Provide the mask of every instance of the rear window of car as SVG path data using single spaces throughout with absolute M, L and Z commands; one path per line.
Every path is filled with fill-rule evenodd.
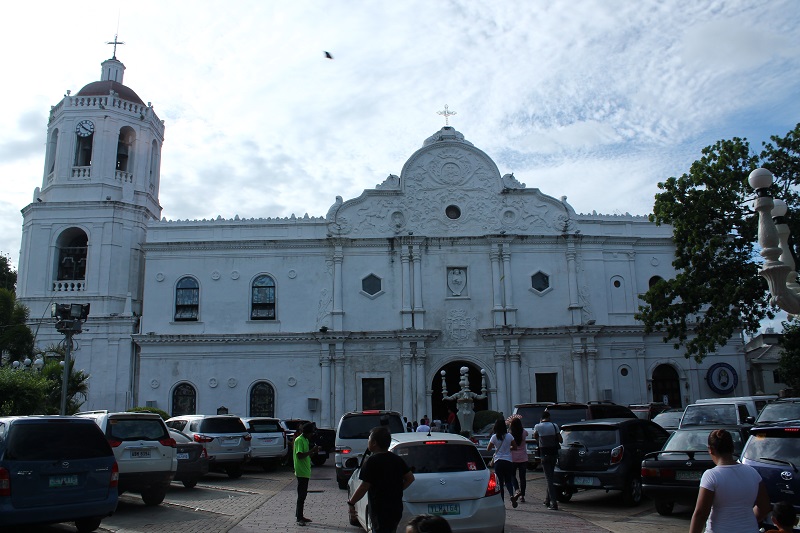
M 551 416 L 551 421 L 559 425 L 575 422 L 585 421 L 587 417 L 587 408 L 582 406 L 560 407 L 554 407 L 552 406 L 547 409 Z
M 252 420 L 248 422 L 248 426 L 249 431 L 256 433 L 260 433 L 281 432 L 282 429 L 278 421 L 264 420 Z
M 671 435 L 664 447 L 664 451 L 707 451 L 708 437 L 711 429 L 705 429 L 703 430 L 678 430 Z M 741 452 L 744 444 L 741 434 L 737 431 L 730 431 L 734 446 L 734 453 L 738 456 Z
M 207 418 L 202 421 L 200 427 L 202 432 L 211 433 L 245 433 L 246 429 L 241 420 L 237 418 L 222 417 L 220 418 Z
M 771 422 L 776 422 L 790 420 L 800 419 L 800 402 L 788 402 L 786 403 L 774 403 L 766 405 L 760 413 L 757 421 L 758 423 Z
M 360 414 L 356 415 L 346 416 L 342 419 L 338 432 L 338 438 L 343 439 L 367 439 L 371 430 L 376 427 L 382 425 L 381 420 L 383 417 L 384 423 L 388 422 L 389 429 L 391 433 L 401 433 L 405 432 L 405 427 L 398 416 L 391 416 L 376 414 Z
M 94 422 L 90 424 L 58 423 L 26 424 L 13 424 L 8 432 L 5 459 L 23 461 L 52 460 L 71 460 L 97 458 L 113 455 L 110 445 Z
M 673 427 L 677 427 L 683 414 L 683 411 L 677 411 L 673 412 L 662 413 L 657 415 L 653 418 L 653 422 L 654 422 L 662 426 Z
M 744 454 L 744 458 L 754 461 L 787 465 L 787 464 L 796 465 L 800 462 L 800 428 L 780 428 L 772 430 L 756 432 L 751 436 Z
M 112 437 L 122 441 L 141 440 L 160 440 L 168 437 L 168 432 L 164 425 L 157 419 L 149 419 L 109 418 L 106 432 L 108 437 Z
M 693 405 L 687 406 L 681 421 L 681 426 L 720 424 L 729 424 L 733 425 L 738 424 L 736 406 L 732 404 L 705 404 L 703 405 Z
M 175 438 L 176 442 L 181 443 L 194 442 L 192 438 L 185 434 L 177 430 L 170 430 L 169 433 L 170 437 Z
M 586 447 L 596 447 L 613 446 L 618 443 L 619 437 L 619 433 L 617 428 L 605 426 L 592 426 L 567 429 L 562 430 L 563 445 L 572 445 L 582 445 Z
M 637 416 L 632 413 L 630 409 L 624 406 L 618 405 L 592 405 L 590 408 L 592 412 L 593 418 L 597 419 L 600 418 L 633 418 Z M 649 416 L 649 410 L 647 416 L 643 418 L 647 420 Z
M 393 452 L 404 459 L 413 472 L 418 474 L 431 473 L 460 472 L 482 470 L 486 469 L 485 463 L 474 445 L 451 444 L 441 441 L 427 441 L 423 443 L 418 443 L 399 445 L 394 448 Z
M 540 422 L 542 413 L 544 412 L 546 406 L 521 406 L 516 409 L 516 414 L 521 415 L 523 427 L 529 428 L 533 427 Z

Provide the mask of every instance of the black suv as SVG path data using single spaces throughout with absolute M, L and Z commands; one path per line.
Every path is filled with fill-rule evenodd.
M 576 491 L 589 489 L 620 490 L 625 504 L 638 505 L 642 498 L 641 466 L 643 457 L 648 453 L 660 450 L 669 436 L 668 432 L 653 422 L 634 418 L 613 418 L 565 424 L 561 429 L 563 440 L 555 470 L 555 485 L 559 493 L 557 499 L 561 502 L 568 502 Z
M 755 422 L 756 425 L 762 425 L 774 423 L 783 423 L 793 420 L 800 420 L 800 398 L 783 398 L 771 402 L 762 408 Z
M 742 453 L 740 461 L 756 469 L 762 477 L 772 503 L 786 500 L 794 506 L 796 512 L 800 513 L 800 473 L 797 466 L 800 462 L 800 421 L 794 421 L 753 427 L 750 431 L 751 435 L 746 444 Z
M 590 401 L 586 403 L 577 403 L 571 402 L 557 403 L 547 406 L 545 410 L 551 414 L 551 421 L 560 426 L 564 424 L 589 420 L 611 418 L 637 418 L 630 408 L 608 401 Z

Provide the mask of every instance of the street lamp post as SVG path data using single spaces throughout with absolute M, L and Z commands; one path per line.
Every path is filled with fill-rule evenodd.
M 60 304 L 54 303 L 51 308 L 52 316 L 57 319 L 56 326 L 57 331 L 65 335 L 65 353 L 62 383 L 60 410 L 60 415 L 66 415 L 67 396 L 67 392 L 70 370 L 70 360 L 73 336 L 82 332 L 81 324 L 88 318 L 90 304 Z
M 771 297 L 769 302 L 792 315 L 800 314 L 800 287 L 796 280 L 797 276 L 794 260 L 788 244 L 789 228 L 783 218 L 787 211 L 787 204 L 781 200 L 775 200 L 770 196 L 769 189 L 773 182 L 773 175 L 768 169 L 758 168 L 750 173 L 748 180 L 751 187 L 756 191 L 757 197 L 754 202 L 754 208 L 759 214 L 758 231 L 758 242 L 761 248 L 760 255 L 766 259 L 759 274 L 767 280 Z

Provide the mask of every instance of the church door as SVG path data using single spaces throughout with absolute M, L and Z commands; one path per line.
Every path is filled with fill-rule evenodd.
M 453 361 L 440 368 L 436 373 L 431 386 L 431 419 L 446 421 L 449 413 L 449 408 L 456 409 L 456 401 L 443 401 L 441 371 L 444 369 L 448 395 L 452 395 L 462 389 L 459 384 L 460 378 L 460 368 L 466 366 L 468 370 L 469 387 L 472 392 L 481 394 L 481 377 L 480 368 L 471 363 L 464 361 Z M 488 409 L 488 399 L 474 401 L 474 412 Z
M 676 370 L 671 365 L 665 364 L 661 364 L 654 370 L 652 378 L 652 390 L 654 402 L 662 402 L 665 397 L 668 399 L 668 404 L 672 407 L 677 408 L 682 407 L 681 393 L 680 388 L 680 381 Z

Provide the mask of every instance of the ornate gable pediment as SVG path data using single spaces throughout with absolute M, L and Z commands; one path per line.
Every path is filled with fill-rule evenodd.
M 483 152 L 476 148 L 452 128 L 443 128 L 407 161 L 400 176 L 391 175 L 373 190 L 367 190 L 357 198 L 343 202 L 339 197 L 327 215 L 328 229 L 332 235 L 365 238 L 412 234 L 434 237 L 470 236 L 492 234 L 559 234 L 567 230 L 574 212 L 570 206 L 521 183 L 511 174 L 501 176 L 494 162 Z

